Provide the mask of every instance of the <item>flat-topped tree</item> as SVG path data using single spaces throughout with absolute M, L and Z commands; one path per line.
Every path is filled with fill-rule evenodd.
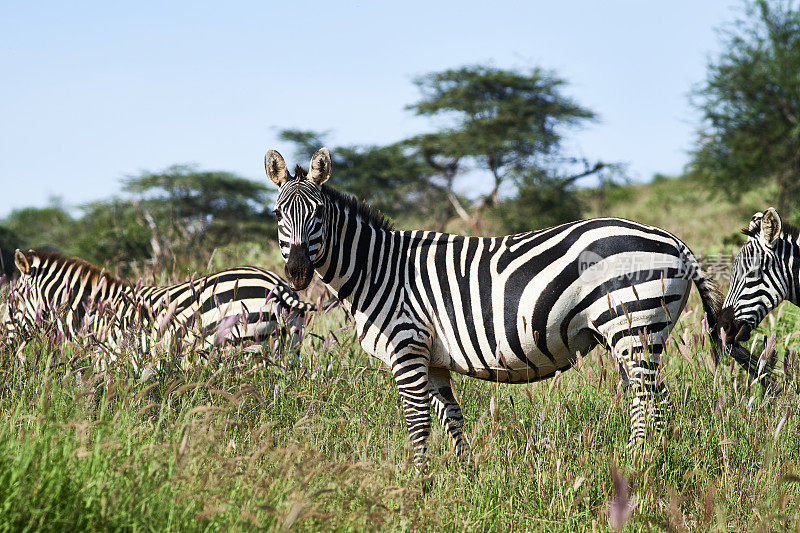
M 174 165 L 160 172 L 148 172 L 126 178 L 124 182 L 124 191 L 134 194 L 144 222 L 152 233 L 151 245 L 155 262 L 162 262 L 169 253 L 183 252 L 191 254 L 202 248 L 210 248 L 247 238 L 252 234 L 266 229 L 263 208 L 269 197 L 268 189 L 261 183 L 225 171 L 201 171 L 190 166 Z
M 592 111 L 579 105 L 563 93 L 565 82 L 550 72 L 535 68 L 527 72 L 476 65 L 430 73 L 415 80 L 423 95 L 422 99 L 408 108 L 417 114 L 442 118 L 442 126 L 439 131 L 418 136 L 409 141 L 417 146 L 429 162 L 443 177 L 449 188 L 449 199 L 458 215 L 469 222 L 476 233 L 480 233 L 482 217 L 486 209 L 498 203 L 501 191 L 512 179 L 534 170 L 555 180 L 573 180 L 600 171 L 605 165 L 601 163 L 593 163 L 565 154 L 562 145 L 563 133 L 597 118 Z M 488 171 L 492 182 L 483 188 L 485 192 L 472 207 L 464 206 L 453 192 L 455 178 L 470 167 Z M 577 173 L 573 168 L 575 161 L 583 165 Z

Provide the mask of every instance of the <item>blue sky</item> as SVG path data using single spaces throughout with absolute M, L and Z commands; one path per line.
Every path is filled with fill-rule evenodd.
M 3 2 L 0 18 L 0 217 L 17 207 L 46 205 L 51 197 L 60 197 L 68 207 L 119 193 L 121 177 L 178 163 L 195 163 L 204 169 L 229 170 L 254 179 L 264 179 L 263 154 L 271 146 L 290 156 L 291 147 L 276 140 L 278 128 L 332 130 L 331 144 L 388 143 L 431 128 L 431 124 L 403 109 L 419 97 L 412 78 L 423 73 L 468 64 L 489 62 L 500 68 L 550 68 L 569 83 L 565 93 L 599 114 L 600 121 L 571 137 L 569 146 L 590 158 L 627 163 L 631 178 L 647 181 L 655 173 L 678 173 L 684 168 L 698 122 L 698 113 L 689 106 L 687 94 L 704 76 L 707 59 L 720 48 L 716 28 L 736 17 L 740 1 L 582 1 L 474 2 L 235 2 L 217 3 L 193 2 Z

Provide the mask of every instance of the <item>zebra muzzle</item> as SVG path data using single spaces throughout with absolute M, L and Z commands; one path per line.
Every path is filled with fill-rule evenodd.
M 722 336 L 730 342 L 738 343 L 746 341 L 750 338 L 753 328 L 746 322 L 734 320 L 732 310 L 725 308 L 720 314 L 718 324 L 720 336 Z
M 718 325 L 718 332 L 719 336 L 729 342 L 734 338 L 734 334 L 737 332 L 733 309 L 732 307 L 726 307 L 720 311 L 717 321 Z
M 299 245 L 291 245 L 285 268 L 285 273 L 291 284 L 293 289 L 298 290 L 302 290 L 308 287 L 312 279 L 314 270 L 313 265 L 308 254 L 308 249 L 305 244 Z
M 737 343 L 749 340 L 753 328 L 747 322 L 735 319 L 733 306 L 722 309 L 718 317 L 718 322 L 719 334 L 725 338 L 729 342 L 733 342 Z

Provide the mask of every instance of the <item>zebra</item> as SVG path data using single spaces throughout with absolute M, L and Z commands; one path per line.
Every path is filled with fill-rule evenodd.
M 15 262 L 14 260 L 16 248 L 0 248 L 0 286 L 8 284 L 16 272 Z M 47 245 L 37 247 L 37 250 L 52 252 L 60 252 L 57 248 Z
M 86 337 L 114 360 L 126 345 L 146 352 L 157 342 L 169 343 L 177 342 L 204 350 L 225 342 L 264 341 L 279 328 L 287 328 L 290 343 L 296 346 L 305 314 L 316 309 L 315 305 L 305 302 L 276 274 L 256 266 L 242 266 L 228 269 L 170 286 L 152 286 L 134 285 L 80 259 L 42 250 L 16 250 L 14 260 L 17 272 L 3 319 L 8 342 L 17 345 L 19 353 L 29 339 L 32 327 L 50 315 L 61 335 L 71 340 Z
M 782 222 L 778 212 L 770 206 L 765 212 L 758 212 L 752 216 L 747 228 L 742 230 L 748 239 L 737 255 L 732 266 L 729 288 L 718 321 L 719 334 L 736 345 L 749 339 L 752 333 L 767 314 L 784 300 L 800 306 L 800 228 Z M 758 358 L 752 356 L 745 362 L 751 373 L 758 372 Z M 765 376 L 761 376 L 762 384 L 772 385 Z
M 602 218 L 572 222 L 547 229 L 500 237 L 468 237 L 428 231 L 395 231 L 387 218 L 367 204 L 328 186 L 332 158 L 325 147 L 314 154 L 307 172 L 298 164 L 292 177 L 281 154 L 271 149 L 265 154 L 266 175 L 279 188 L 274 210 L 286 276 L 296 290 L 309 285 L 315 271 L 356 320 L 358 338 L 364 350 L 390 367 L 401 399 L 417 469 L 426 469 L 431 405 L 460 457 L 472 463 L 468 441 L 463 430 L 463 414 L 450 386 L 451 371 L 486 380 L 521 383 L 547 379 L 574 366 L 578 358 L 600 343 L 608 347 L 620 365 L 622 378 L 630 384 L 632 429 L 627 448 L 634 455 L 643 446 L 648 430 L 662 430 L 669 405 L 666 387 L 657 378 L 659 359 L 668 337 L 689 296 L 692 280 L 697 287 L 712 332 L 722 297 L 713 280 L 707 277 L 686 244 L 663 229 L 619 218 Z

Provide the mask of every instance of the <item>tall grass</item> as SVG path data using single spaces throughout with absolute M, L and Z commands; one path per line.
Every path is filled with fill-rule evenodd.
M 476 460 L 475 470 L 457 462 L 446 436 L 436 425 L 431 441 L 432 470 L 425 476 L 416 474 L 392 375 L 364 353 L 340 309 L 314 316 L 299 354 L 270 351 L 248 360 L 241 350 L 225 349 L 219 361 L 182 372 L 177 364 L 165 364 L 157 378 L 141 383 L 125 363 L 103 373 L 95 372 L 90 350 L 77 344 L 54 344 L 45 334 L 25 348 L 23 361 L 3 350 L 0 402 L 0 530 L 108 530 L 331 529 L 354 530 L 466 529 L 601 530 L 624 523 L 627 530 L 652 529 L 772 530 L 798 527 L 800 444 L 796 353 L 798 314 L 787 309 L 775 328 L 765 322 L 759 339 L 774 332 L 780 357 L 777 367 L 791 373 L 782 397 L 768 402 L 728 360 L 715 367 L 702 335 L 700 309 L 695 295 L 675 330 L 664 357 L 664 369 L 674 408 L 664 439 L 635 462 L 624 453 L 629 433 L 628 403 L 615 367 L 607 354 L 596 349 L 559 377 L 536 384 L 512 386 L 453 376 Z

